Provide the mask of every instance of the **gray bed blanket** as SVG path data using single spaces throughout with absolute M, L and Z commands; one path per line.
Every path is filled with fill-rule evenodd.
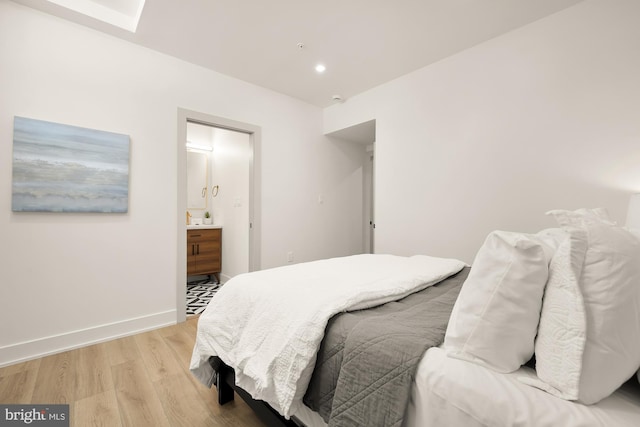
M 320 414 L 330 427 L 375 426 L 401 427 L 417 367 L 427 349 L 442 344 L 451 311 L 461 287 L 469 272 L 468 267 L 457 274 L 439 283 L 398 301 L 392 302 L 370 309 L 344 313 L 335 316 L 330 320 L 318 354 L 314 372 L 303 401 L 309 407 Z

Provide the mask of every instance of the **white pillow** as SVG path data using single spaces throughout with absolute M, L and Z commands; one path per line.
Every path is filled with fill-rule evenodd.
M 548 274 L 548 263 L 555 250 L 538 236 L 500 231 L 490 233 L 477 254 L 468 277 L 454 306 L 444 340 L 444 348 L 448 356 L 469 361 L 505 373 L 515 371 L 533 356 L 534 344 L 540 313 L 544 288 Z
M 545 293 L 536 346 L 536 369 L 539 379 L 544 382 L 535 385 L 563 398 L 589 404 L 595 403 L 609 395 L 627 380 L 633 376 L 640 366 L 640 323 L 638 319 L 640 311 L 640 241 L 623 228 L 612 225 L 610 220 L 596 220 L 591 216 L 581 216 L 575 212 L 561 211 L 551 211 L 559 223 L 566 226 L 571 238 L 559 248 L 551 264 L 549 282 Z

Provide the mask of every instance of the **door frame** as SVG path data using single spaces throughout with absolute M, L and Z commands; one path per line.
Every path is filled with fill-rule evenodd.
M 186 321 L 186 221 L 185 217 L 187 209 L 186 190 L 187 181 L 186 174 L 186 161 L 187 123 L 190 122 L 245 133 L 250 136 L 249 181 L 249 198 L 248 202 L 249 218 L 249 271 L 259 270 L 261 263 L 260 259 L 261 251 L 261 209 L 260 204 L 261 196 L 260 164 L 261 128 L 255 125 L 185 109 L 178 107 L 177 146 L 177 254 L 176 279 L 176 310 L 178 323 Z
M 364 228 L 363 232 L 365 233 L 363 249 L 365 253 L 375 254 L 375 159 L 375 141 L 366 147 L 366 152 L 367 158 L 365 166 L 365 173 L 362 175 L 365 177 L 366 181 L 363 186 L 364 190 L 363 198 L 366 202 L 364 208 Z

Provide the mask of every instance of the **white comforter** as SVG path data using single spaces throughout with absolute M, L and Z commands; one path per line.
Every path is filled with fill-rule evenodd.
M 236 384 L 251 394 L 253 398 L 265 401 L 288 419 L 294 402 L 301 399 L 307 388 L 315 362 L 316 355 L 328 321 L 333 315 L 341 312 L 367 308 L 400 298 L 430 286 L 461 270 L 465 265 L 462 261 L 424 256 L 403 257 L 388 255 L 356 255 L 293 265 L 240 275 L 227 282 L 217 293 L 199 319 L 197 338 L 191 361 L 191 371 L 204 385 L 211 386 L 213 372 L 207 361 L 210 356 L 217 355 L 236 371 Z

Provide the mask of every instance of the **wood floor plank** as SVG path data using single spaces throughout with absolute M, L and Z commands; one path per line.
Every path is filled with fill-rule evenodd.
M 75 402 L 73 415 L 71 418 L 71 427 L 122 427 L 116 394 L 114 389 L 108 391 L 90 396 Z
M 149 379 L 146 371 L 141 360 L 133 360 L 112 367 L 112 372 L 118 405 L 122 421 L 124 427 L 140 427 L 151 426 L 155 427 L 166 426 L 170 426 L 168 420 L 163 411 L 162 406 Z
M 6 367 L 0 368 L 0 377 L 7 376 L 12 374 L 21 372 L 29 370 L 37 370 L 39 367 L 41 359 L 32 360 L 12 365 Z
M 37 378 L 38 368 L 34 369 L 21 371 L 7 376 L 0 376 L 0 402 L 8 404 L 26 404 L 31 403 L 31 401 Z
M 32 398 L 34 403 L 51 404 L 71 404 L 75 399 L 76 373 L 75 369 L 77 360 L 77 351 L 68 351 L 44 357 L 41 361 Z
M 187 318 L 187 320 L 186 321 L 179 324 L 180 327 L 195 338 L 197 331 L 197 327 L 199 316 L 194 316 Z
M 166 376 L 183 372 L 176 359 L 158 331 L 151 331 L 142 334 L 136 335 L 135 338 L 139 348 L 144 365 L 149 375 L 151 381 L 156 381 L 161 379 Z
M 189 369 L 195 338 L 181 330 L 173 335 L 165 337 L 165 341 L 173 352 L 180 366 L 188 373 Z
M 217 416 L 217 414 L 211 412 L 207 404 L 201 400 L 200 396 L 189 379 L 182 373 L 168 376 L 154 383 L 155 388 L 158 394 L 170 423 L 173 426 L 188 427 L 203 427 L 207 426 L 212 427 L 233 426 L 226 418 Z
M 103 343 L 78 349 L 77 351 L 76 378 L 76 401 L 87 397 L 102 393 L 109 390 L 113 390 L 113 382 L 111 372 L 111 367 L 107 345 Z
M 178 324 L 177 324 L 161 328 L 156 330 L 163 338 L 174 334 L 178 331 L 181 330 L 181 326 L 180 326 L 182 323 Z
M 140 353 L 135 340 L 135 336 L 128 336 L 105 343 L 108 351 L 111 367 L 128 361 L 137 360 L 140 358 Z
M 217 404 L 217 393 L 215 389 L 208 388 L 197 380 L 190 372 L 189 367 L 195 339 L 195 335 L 191 335 L 182 330 L 171 336 L 166 337 L 165 340 L 171 348 L 180 364 L 184 369 L 185 374 L 202 400 L 212 413 L 218 416 L 222 416 L 223 407 Z

